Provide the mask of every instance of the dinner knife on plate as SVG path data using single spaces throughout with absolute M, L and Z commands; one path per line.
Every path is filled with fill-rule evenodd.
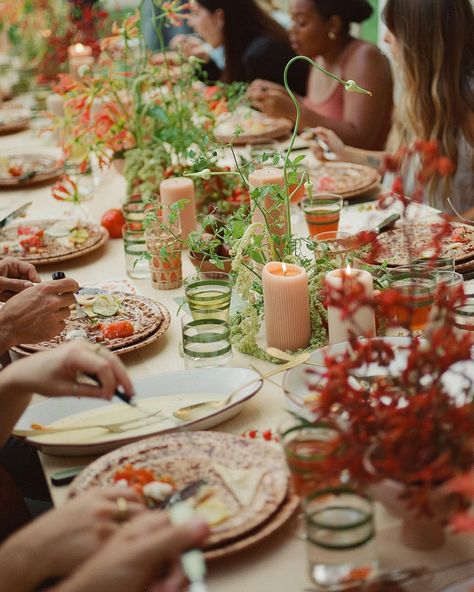
M 32 204 L 32 202 L 27 202 L 20 207 L 15 210 L 2 219 L 0 221 L 0 228 L 3 228 L 15 219 L 20 216 L 23 215 Z

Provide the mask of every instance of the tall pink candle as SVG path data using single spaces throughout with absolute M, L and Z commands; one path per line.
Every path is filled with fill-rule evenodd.
M 180 200 L 186 200 L 186 204 L 180 212 L 181 227 L 183 239 L 186 239 L 190 233 L 196 229 L 196 211 L 194 183 L 190 178 L 182 177 L 174 177 L 162 181 L 160 185 L 160 194 L 161 204 L 168 206 Z
M 271 195 L 266 195 L 260 203 L 265 212 L 271 234 L 279 236 L 283 236 L 287 232 L 286 219 L 286 210 L 284 202 L 276 199 Z M 249 182 L 251 189 L 274 185 L 284 187 L 284 175 L 282 170 L 276 168 L 269 167 L 256 170 L 249 175 Z M 252 221 L 255 223 L 260 223 L 264 224 L 264 218 L 263 213 L 258 207 L 255 208 Z
M 270 262 L 264 266 L 262 277 L 264 300 L 264 311 L 267 346 L 277 348 L 283 351 L 294 351 L 308 347 L 311 337 L 311 330 L 310 307 L 308 280 L 306 272 L 302 267 L 296 265 L 277 262 Z
M 367 306 L 359 307 L 353 316 L 343 319 L 341 317 L 341 308 L 333 306 L 328 306 L 328 318 L 329 340 L 330 344 L 347 341 L 351 332 L 357 336 L 374 337 L 376 333 L 375 316 L 375 312 L 373 307 Z M 329 272 L 326 276 L 326 288 L 329 295 L 331 290 L 342 291 L 343 282 L 356 282 L 363 288 L 362 295 L 368 299 L 372 299 L 374 294 L 373 283 L 373 279 L 369 272 L 364 270 L 352 269 L 349 267 L 346 269 L 340 269 Z

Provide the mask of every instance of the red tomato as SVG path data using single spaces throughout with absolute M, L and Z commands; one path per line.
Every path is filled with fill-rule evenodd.
M 17 229 L 17 234 L 20 235 L 32 235 L 37 234 L 41 231 L 40 230 L 39 228 L 34 226 L 20 225 Z
M 110 238 L 122 238 L 122 228 L 125 223 L 125 219 L 123 214 L 120 209 L 111 209 L 106 211 L 102 217 L 101 221 L 101 225 L 105 227 L 109 233 Z
M 35 235 L 33 235 L 19 241 L 20 246 L 26 250 L 33 248 L 37 248 L 42 246 L 43 242 L 42 237 Z
M 134 328 L 132 324 L 128 321 L 118 321 L 113 323 L 99 327 L 104 337 L 108 339 L 113 339 L 127 337 L 134 333 Z

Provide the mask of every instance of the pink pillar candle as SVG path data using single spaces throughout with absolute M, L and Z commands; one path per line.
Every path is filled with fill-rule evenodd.
M 341 308 L 333 306 L 328 306 L 328 319 L 329 343 L 332 344 L 347 341 L 351 333 L 357 336 L 374 337 L 376 333 L 375 314 L 374 308 L 369 306 L 359 307 L 353 316 L 341 319 Z M 348 268 L 346 269 L 340 269 L 329 272 L 326 276 L 326 288 L 329 296 L 331 290 L 341 291 L 343 286 L 343 282 L 357 282 L 363 289 L 363 296 L 368 299 L 373 299 L 374 293 L 372 276 L 368 271 Z
M 266 213 L 269 229 L 272 235 L 282 236 L 287 232 L 286 219 L 286 210 L 284 201 L 275 200 L 275 196 L 268 194 L 260 202 L 261 207 Z M 249 182 L 251 190 L 267 186 L 276 185 L 284 188 L 284 177 L 283 170 L 270 167 L 256 170 L 249 175 Z M 262 212 L 258 207 L 254 210 L 252 222 L 264 224 L 264 217 Z
M 190 178 L 182 177 L 174 177 L 162 181 L 160 185 L 160 196 L 161 204 L 165 206 L 169 206 L 174 203 L 181 200 L 186 200 L 186 204 L 180 212 L 180 216 L 182 237 L 185 241 L 190 233 L 196 229 L 196 211 L 194 183 Z
M 277 348 L 283 351 L 294 351 L 308 347 L 311 337 L 310 303 L 308 281 L 306 271 L 300 266 L 278 262 L 269 262 L 264 267 L 262 277 L 264 300 L 264 311 L 267 346 Z
M 81 66 L 92 66 L 95 60 L 92 54 L 92 47 L 79 43 L 69 46 L 68 51 L 69 72 L 76 79 L 80 78 L 80 73 L 79 73 Z

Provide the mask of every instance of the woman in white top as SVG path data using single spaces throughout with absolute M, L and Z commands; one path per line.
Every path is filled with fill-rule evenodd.
M 395 110 L 393 123 L 387 146 L 388 152 L 395 153 L 403 146 L 410 147 L 417 140 L 437 141 L 441 155 L 448 157 L 454 166 L 450 174 L 443 176 L 435 176 L 428 184 L 425 191 L 425 200 L 431 205 L 452 214 L 447 198 L 450 197 L 457 210 L 465 212 L 474 207 L 474 10 L 471 0 L 388 0 L 384 12 L 384 17 L 388 30 L 384 40 L 390 45 L 401 80 L 402 91 Z M 383 163 L 384 153 L 374 153 L 345 146 L 332 131 L 317 127 L 316 132 L 329 146 L 339 159 L 367 164 L 379 168 Z M 413 162 L 411 167 L 407 163 L 405 189 L 408 195 L 414 186 Z

